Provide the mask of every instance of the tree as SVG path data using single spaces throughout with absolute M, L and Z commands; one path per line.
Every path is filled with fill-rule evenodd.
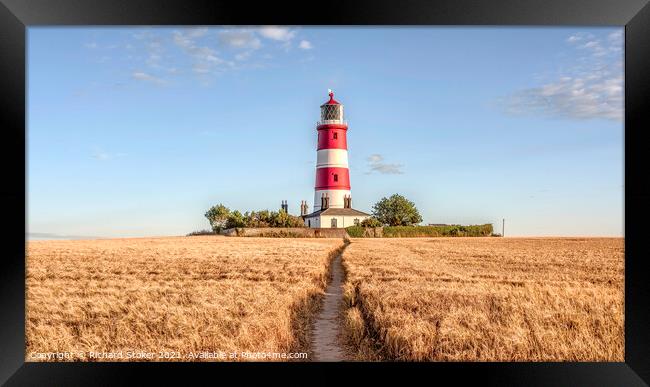
M 299 217 L 288 214 L 285 210 L 281 210 L 277 212 L 271 212 L 271 219 L 272 217 L 271 227 L 305 227 L 303 220 Z
M 415 206 L 415 204 L 399 194 L 394 194 L 388 198 L 383 198 L 373 206 L 373 216 L 377 218 L 382 224 L 386 224 L 390 226 L 407 226 L 417 224 L 421 222 L 422 218 Z
M 221 204 L 213 206 L 205 213 L 205 216 L 208 220 L 214 232 L 219 232 L 225 226 L 229 215 L 230 215 L 230 209 Z
M 247 225 L 244 216 L 237 209 L 229 214 L 225 223 L 225 228 L 246 227 Z
M 383 225 L 382 224 L 376 217 L 372 216 L 373 217 L 369 217 L 363 220 L 360 224 L 363 227 L 380 227 Z
M 271 227 L 306 227 L 301 217 L 291 215 L 283 210 L 277 212 L 266 210 L 245 212 L 243 215 L 239 210 L 232 211 L 220 203 L 210 208 L 205 214 L 214 232 L 219 232 L 223 229 L 239 227 L 251 227 L 256 228 Z

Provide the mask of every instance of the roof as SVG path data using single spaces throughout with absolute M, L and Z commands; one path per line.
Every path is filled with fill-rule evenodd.
M 329 94 L 330 100 L 323 104 L 324 105 L 340 105 L 340 103 L 333 98 L 334 93 L 330 89 Z
M 328 209 L 316 211 L 310 214 L 304 216 L 305 218 L 318 217 L 316 216 L 327 215 L 360 216 L 369 216 L 371 215 L 351 208 L 326 208 Z

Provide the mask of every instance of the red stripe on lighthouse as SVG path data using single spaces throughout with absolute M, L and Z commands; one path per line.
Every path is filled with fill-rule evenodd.
M 346 123 L 329 123 L 327 124 L 321 124 L 317 126 L 317 130 L 330 129 L 342 129 L 347 130 L 348 127 Z
M 350 189 L 349 169 L 340 167 L 326 167 L 322 168 L 317 168 L 316 173 L 316 184 L 315 188 L 318 190 L 331 189 Z
M 346 129 L 318 129 L 318 145 L 317 150 L 326 149 L 347 149 Z

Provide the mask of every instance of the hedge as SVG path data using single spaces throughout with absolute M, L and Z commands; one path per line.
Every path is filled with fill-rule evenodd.
M 463 226 L 459 225 L 439 226 L 387 226 L 382 228 L 383 237 L 431 237 L 454 236 L 479 237 L 491 236 L 493 232 L 493 228 L 492 224 L 484 224 L 482 225 L 475 225 Z M 365 228 L 358 226 L 354 226 L 346 228 L 350 237 L 364 237 L 365 233 Z
M 365 229 L 364 227 L 360 226 L 351 226 L 346 228 L 346 230 L 349 236 L 358 238 L 359 237 L 364 237 Z

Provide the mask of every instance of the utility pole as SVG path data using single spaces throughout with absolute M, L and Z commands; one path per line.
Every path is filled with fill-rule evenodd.
M 505 235 L 505 219 L 502 219 L 502 237 L 506 236 Z

